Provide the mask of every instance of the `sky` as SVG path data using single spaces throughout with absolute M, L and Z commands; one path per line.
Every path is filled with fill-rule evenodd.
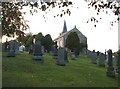
M 88 8 L 87 3 L 83 0 L 74 0 L 73 3 L 75 3 L 74 7 L 69 7 L 71 12 L 71 15 L 65 15 L 62 17 L 58 17 L 54 18 L 54 15 L 56 15 L 59 13 L 61 13 L 61 10 L 67 8 L 61 8 L 61 9 L 57 8 L 51 9 L 51 11 L 48 11 L 46 15 L 45 12 L 39 11 L 37 12 L 39 13 L 34 13 L 33 17 L 32 14 L 31 16 L 28 10 L 29 7 L 24 8 L 25 11 L 28 11 L 25 16 L 25 19 L 30 21 L 28 23 L 30 27 L 30 29 L 26 32 L 31 32 L 34 34 L 38 34 L 36 33 L 42 32 L 45 37 L 46 34 L 50 34 L 53 40 L 58 37 L 61 32 L 62 32 L 63 28 L 64 20 L 66 21 L 67 29 L 68 31 L 72 29 L 76 24 L 76 26 L 80 32 L 81 31 L 87 38 L 88 48 L 90 50 L 94 50 L 102 52 L 105 52 L 105 48 L 107 50 L 112 49 L 113 51 L 114 52 L 118 50 L 118 23 L 117 23 L 112 26 L 110 25 L 110 21 L 113 21 L 117 19 L 117 16 L 115 16 L 109 11 L 111 13 L 106 14 L 102 12 L 101 12 L 99 16 L 97 16 L 95 11 L 93 8 L 89 9 Z M 94 27 L 94 23 L 92 22 L 87 23 L 88 19 L 92 18 L 90 17 L 96 17 L 96 20 L 97 18 L 99 22 L 96 24 L 96 28 Z M 44 20 L 43 16 L 44 14 L 46 18 Z M 100 18 L 100 17 L 102 17 L 101 21 Z

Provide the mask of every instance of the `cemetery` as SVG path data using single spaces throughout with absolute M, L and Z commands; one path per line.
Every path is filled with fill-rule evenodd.
M 42 57 L 39 57 L 38 54 L 37 55 L 38 57 L 34 57 L 35 54 L 34 52 L 32 56 L 28 51 L 21 52 L 18 56 L 18 54 L 15 55 L 15 57 L 8 57 L 6 52 L 3 52 L 2 57 L 3 57 L 2 74 L 3 79 L 2 82 L 3 87 L 117 87 L 118 85 L 118 75 L 120 67 L 120 64 L 116 61 L 118 60 L 111 60 L 111 58 L 109 55 L 108 60 L 108 65 L 107 62 L 103 63 L 99 63 L 99 61 L 101 58 L 97 60 L 95 64 L 91 63 L 91 57 L 90 57 L 87 55 L 82 55 L 76 58 L 76 60 L 72 60 L 72 58 L 69 54 L 68 57 L 69 62 L 66 62 L 65 59 L 65 52 L 64 48 L 60 48 L 59 50 L 58 48 L 58 59 L 54 59 L 53 55 L 50 54 L 45 52 L 43 53 Z M 41 65 L 41 62 L 35 60 L 44 60 L 44 61 Z M 115 69 L 119 69 L 117 73 Z M 111 49 L 110 51 L 107 52 L 111 52 Z M 116 64 L 117 62 L 118 64 L 118 65 Z
M 120 54 L 119 50 L 114 56 L 111 49 L 107 50 L 107 52 L 103 53 L 95 50 L 91 51 L 87 49 L 86 43 L 79 43 L 79 38 L 76 32 L 72 32 L 67 35 L 69 37 L 65 38 L 66 36 L 63 35 L 62 38 L 57 38 L 57 41 L 53 41 L 50 35 L 50 34 L 43 36 L 41 32 L 37 34 L 37 35 L 29 37 L 26 42 L 20 42 L 17 40 L 13 40 L 7 41 L 3 44 L 2 45 L 2 86 L 5 87 L 117 87 L 119 86 L 120 76 Z M 74 35 L 75 40 L 68 40 L 70 36 L 70 34 Z M 83 36 L 83 42 L 87 42 L 87 38 Z M 81 49 L 80 49 L 78 45 L 83 45 Z M 62 45 L 58 45 L 57 43 L 60 43 L 61 41 Z M 70 43 L 69 42 L 75 43 L 75 45 Z M 80 50 L 85 49 L 84 52 Z M 63 30 L 63 33 L 65 29 L 66 25 Z M 64 24 L 65 26 L 65 21 Z
M 98 49 L 93 47 L 99 43 L 95 41 L 101 42 L 99 45 L 99 49 L 103 46 L 106 47 L 110 45 L 110 43 L 106 46 L 108 39 L 104 44 L 100 39 L 104 40 L 106 40 L 101 37 L 103 37 L 103 33 L 99 36 L 100 38 L 99 40 L 97 37 L 98 33 L 95 34 L 93 30 L 87 25 L 83 25 L 84 21 L 89 22 L 89 21 L 94 22 L 94 27 L 96 27 L 95 21 L 97 24 L 98 22 L 97 18 L 91 17 L 87 21 L 82 19 L 82 18 L 79 21 L 79 17 L 83 17 L 86 19 L 86 15 L 80 16 L 83 12 L 81 14 L 77 14 L 72 18 L 77 21 L 70 21 L 66 18 L 68 21 L 68 30 L 67 27 L 65 18 L 64 21 L 62 32 L 58 35 L 53 40 L 51 34 L 52 30 L 55 36 L 57 31 L 57 34 L 61 28 L 59 23 L 63 20 L 58 20 L 57 22 L 53 22 L 50 26 L 51 21 L 56 21 L 53 15 L 54 19 L 49 19 L 43 16 L 42 17 L 45 21 L 41 23 L 36 20 L 39 20 L 36 14 L 35 23 L 30 16 L 30 22 L 23 17 L 28 18 L 24 15 L 29 12 L 24 12 L 23 8 L 29 6 L 26 10 L 29 8 L 30 12 L 29 14 L 33 15 L 34 12 L 39 13 L 38 8 L 47 14 L 46 10 L 51 11 L 49 7 L 54 8 L 56 7 L 55 2 L 41 2 L 41 8 L 38 2 L 25 2 L 13 3 L 6 2 L 0 3 L 2 10 L 1 9 L 2 19 L 0 24 L 2 31 L 2 37 L 6 35 L 5 42 L 2 42 L 2 50 L 1 54 L 2 58 L 2 88 L 10 87 L 14 89 L 14 87 L 79 87 L 104 88 L 104 89 L 109 88 L 113 88 L 120 89 L 120 50 L 118 47 L 117 51 L 113 51 L 113 48 L 110 47 L 105 49 L 105 52 L 100 51 L 102 50 L 95 50 Z M 87 5 L 88 10 L 90 5 L 93 7 L 95 4 L 95 10 L 99 11 L 96 14 L 98 15 L 101 8 L 108 8 L 112 9 L 114 6 L 110 6 L 111 2 L 104 4 L 101 0 L 102 6 L 100 4 L 96 5 L 97 1 L 95 1 Z M 58 17 L 59 15 L 62 19 L 62 16 L 68 14 L 70 17 L 71 11 L 66 7 L 73 4 L 67 1 L 68 2 L 58 2 L 59 10 L 61 7 L 65 7 L 67 11 L 63 10 L 61 14 L 57 14 Z M 82 29 L 86 30 L 91 29 L 91 33 L 86 36 L 82 33 Z M 43 25 L 44 22 L 47 23 L 46 19 L 50 20 L 49 26 L 45 24 Z M 31 25 L 33 25 L 32 31 L 33 30 L 37 32 L 33 34 L 30 30 L 31 30 Z M 91 48 L 93 50 L 89 50 L 89 43 L 92 43 Z M 114 9 L 120 10 L 115 5 Z M 74 13 L 77 11 L 75 9 L 72 5 L 73 8 Z M 117 15 L 118 11 L 112 11 Z M 87 36 L 89 35 L 90 37 L 88 42 Z M 90 1 L 88 0 L 84 0 L 85 2 Z M 112 26 L 115 23 L 111 22 Z M 35 24 L 36 29 L 33 28 Z M 80 9 L 77 6 L 76 9 Z M 112 39 L 111 43 L 114 42 Z M 107 13 L 109 12 L 105 11 L 107 15 Z M 100 9 L 97 7 L 100 6 Z M 72 24 L 71 26 L 71 22 L 73 22 Z M 29 30 L 28 32 L 27 34 L 27 30 Z M 97 40 L 93 39 L 97 38 Z M 111 45 L 116 46 L 114 44 Z M 51 26 L 54 28 L 49 27 Z M 17 0 L 14 1 L 17 2 Z M 118 21 L 113 21 L 116 22 Z M 38 25 L 39 22 L 39 27 Z M 102 29 L 104 28 L 99 28 Z M 107 38 L 106 34 L 105 35 Z M 113 36 L 114 37 L 115 33 Z

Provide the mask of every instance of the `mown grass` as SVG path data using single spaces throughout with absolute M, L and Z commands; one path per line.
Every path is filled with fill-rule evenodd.
M 91 65 L 90 59 L 86 56 L 81 56 L 75 60 L 69 60 L 69 63 L 66 64 L 66 66 L 60 66 L 56 65 L 56 60 L 50 55 L 46 53 L 44 55 L 44 63 L 42 64 L 41 65 L 40 61 L 36 61 L 32 60 L 32 55 L 30 55 L 26 52 L 25 52 L 18 55 L 15 57 L 6 57 L 6 53 L 3 53 L 2 66 L 2 83 L 3 87 L 118 87 L 118 81 L 116 76 L 116 78 L 111 78 L 106 76 L 106 68 L 99 67 L 98 65 L 92 64 Z M 115 75 L 117 76 L 117 74 Z

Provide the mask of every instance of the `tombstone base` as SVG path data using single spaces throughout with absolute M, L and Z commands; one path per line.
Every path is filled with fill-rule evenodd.
M 43 57 L 41 56 L 33 56 L 33 60 L 39 60 L 43 61 Z
M 56 64 L 60 66 L 65 66 L 65 64 L 57 63 Z
M 105 67 L 105 65 L 103 64 L 99 64 L 100 67 Z
M 92 62 L 92 64 L 97 64 L 97 62 Z
M 57 56 L 52 57 L 55 59 L 56 59 L 59 57 Z
M 11 53 L 8 53 L 7 57 L 15 57 L 15 53 L 13 52 L 9 52 Z
M 107 69 L 107 76 L 111 77 L 115 77 L 115 72 L 113 67 L 111 67 Z

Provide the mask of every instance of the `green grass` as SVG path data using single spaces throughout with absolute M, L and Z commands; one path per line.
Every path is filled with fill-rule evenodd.
M 56 62 L 54 58 L 53 60 L 53 57 L 46 53 L 45 52 L 44 59 L 44 63 L 42 64 L 38 61 L 36 61 L 32 60 L 32 55 L 30 55 L 26 52 L 25 52 L 21 54 L 16 56 L 17 57 L 6 57 L 6 53 L 3 53 L 2 66 L 2 83 L 3 87 L 43 87 L 117 87 L 118 85 L 117 77 L 114 79 L 115 78 L 110 78 L 106 76 L 106 68 L 99 67 L 98 65 L 92 64 L 91 65 L 90 59 L 86 56 L 82 56 L 78 58 L 75 60 L 69 60 L 69 63 L 66 64 L 66 66 L 60 66 L 56 65 Z M 117 74 L 115 75 L 117 76 Z

